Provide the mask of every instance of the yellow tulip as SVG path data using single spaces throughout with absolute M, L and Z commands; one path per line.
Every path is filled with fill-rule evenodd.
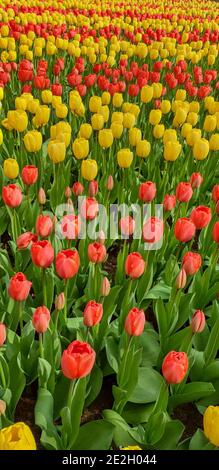
M 209 141 L 209 149 L 215 151 L 219 151 L 219 135 L 218 133 L 216 134 L 212 134 Z
M 185 101 L 186 97 L 186 90 L 182 89 L 179 89 L 176 91 L 175 100 L 178 100 Z
M 111 120 L 112 124 L 114 122 L 120 122 L 118 123 L 123 124 L 123 116 L 124 116 L 122 112 L 116 112 L 114 111 L 111 116 Z
M 192 125 L 193 126 L 195 126 L 197 124 L 198 120 L 198 114 L 194 112 L 189 112 L 187 116 L 186 122 Z
M 52 163 L 57 163 L 62 162 L 65 158 L 66 150 L 65 143 L 57 139 L 55 140 L 50 140 L 47 147 L 48 151 L 49 158 L 54 162 Z
M 80 133 L 80 137 L 82 137 L 86 139 L 89 139 L 91 137 L 92 133 L 92 127 L 91 125 L 87 123 L 82 123 L 84 124 L 81 124 L 79 132 Z
M 120 139 L 121 136 L 123 132 L 123 126 L 120 122 L 116 121 L 112 122 L 112 123 L 110 127 L 112 131 L 113 135 L 114 138 L 119 139 Z
M 166 142 L 170 141 L 175 142 L 177 142 L 177 135 L 175 129 L 165 129 L 163 137 L 163 143 L 166 144 Z
M 120 449 L 122 450 L 141 450 L 143 449 L 138 446 L 127 446 L 129 447 L 124 447 Z
M 181 149 L 181 144 L 177 141 L 167 141 L 164 146 L 164 159 L 167 161 L 175 161 L 179 156 Z
M 162 115 L 161 111 L 158 109 L 152 109 L 150 112 L 149 116 L 149 120 L 150 124 L 154 125 L 159 124 L 161 119 Z
M 187 144 L 192 147 L 195 143 L 195 142 L 201 138 L 201 130 L 197 128 L 195 128 L 190 131 L 190 132 L 187 133 L 186 138 Z
M 18 132 L 22 132 L 27 128 L 28 122 L 28 118 L 26 112 L 22 110 L 15 110 L 13 111 L 8 111 L 7 117 L 8 119 L 9 126 L 10 126 Z
M 207 406 L 209 407 L 205 410 L 203 422 L 204 432 L 205 435 L 213 445 L 219 447 L 219 406 Z
M 17 178 L 17 177 L 19 173 L 19 166 L 16 160 L 12 158 L 9 158 L 5 160 L 3 165 L 4 175 L 9 179 L 13 179 Z
M 47 124 L 49 122 L 50 114 L 50 109 L 48 106 L 44 105 L 41 105 L 37 108 L 35 118 L 36 116 L 36 121 L 39 126 L 43 126 Z
M 186 120 L 187 115 L 186 111 L 182 108 L 178 108 L 176 111 L 175 115 L 174 120 L 175 121 L 177 125 L 182 125 Z
M 27 103 L 25 99 L 21 97 L 16 97 L 15 102 L 15 107 L 16 109 L 20 109 L 25 111 L 27 108 Z
M 102 106 L 101 105 L 100 113 L 103 117 L 104 119 L 104 123 L 106 123 L 108 121 L 109 117 L 109 107 L 106 105 Z
M 3 141 L 3 134 L 1 128 L 0 130 L 0 145 L 2 145 Z
M 0 101 L 2 101 L 4 97 L 4 88 L 2 87 L 0 87 Z
M 141 90 L 141 96 L 140 94 L 141 100 L 144 103 L 148 103 L 152 100 L 153 96 L 153 87 L 148 85 L 145 85 Z
M 123 102 L 123 95 L 120 93 L 115 93 L 113 96 L 112 103 L 114 107 L 118 108 L 122 106 Z
M 56 112 L 56 116 L 59 118 L 63 119 L 67 117 L 68 111 L 68 107 L 63 103 L 59 104 L 58 104 L 55 111 Z
M 181 129 L 181 134 L 183 138 L 186 138 L 189 132 L 190 133 L 192 129 L 192 124 L 187 122 L 185 123 L 184 123 Z
M 151 146 L 150 142 L 146 140 L 142 140 L 137 144 L 136 148 L 136 152 L 137 156 L 141 157 L 142 158 L 146 158 L 150 154 Z
M 195 159 L 199 160 L 203 160 L 207 158 L 209 151 L 209 144 L 208 140 L 204 139 L 205 138 L 201 138 L 195 142 L 193 148 L 193 154 Z
M 35 114 L 40 105 L 40 103 L 38 99 L 33 99 L 29 101 L 28 101 L 27 105 L 27 109 L 30 113 Z
M 102 94 L 101 98 L 102 102 L 102 105 L 109 105 L 111 100 L 111 96 L 109 92 L 105 91 Z
M 42 100 L 44 104 L 50 104 L 52 101 L 53 96 L 51 91 L 49 90 L 43 90 L 41 94 Z
M 142 134 L 140 129 L 135 127 L 134 127 L 130 129 L 129 130 L 129 141 L 130 145 L 135 146 L 136 146 L 141 139 L 142 138 Z
M 96 113 L 92 115 L 91 119 L 91 123 L 93 130 L 101 130 L 103 128 L 104 124 L 104 118 L 102 114 Z
M 200 104 L 196 101 L 192 101 L 189 106 L 189 112 L 194 112 L 198 114 L 200 109 Z
M 18 422 L 8 427 L 4 428 L 0 431 L 0 450 L 36 450 L 36 443 L 32 433 L 29 427 L 25 423 L 21 422 Z
M 214 115 L 207 115 L 205 118 L 203 127 L 206 132 L 212 132 L 216 129 L 217 121 L 216 116 Z
M 158 139 L 162 138 L 164 134 L 165 128 L 163 124 L 156 124 L 153 129 L 153 136 L 157 139 Z
M 169 113 L 169 112 L 171 108 L 171 104 L 169 100 L 162 100 L 161 103 L 160 107 L 162 114 L 166 114 Z
M 99 145 L 103 148 L 110 148 L 113 143 L 113 134 L 111 129 L 103 129 L 99 131 L 98 137 Z
M 98 166 L 96 160 L 90 159 L 86 160 L 83 160 L 81 166 L 81 171 L 82 177 L 88 181 L 91 181 L 95 179 L 97 175 L 98 171 Z
M 75 139 L 72 145 L 72 149 L 74 154 L 77 159 L 83 159 L 87 157 L 89 153 L 89 143 L 87 139 L 81 137 Z
M 124 113 L 123 118 L 123 127 L 128 129 L 132 128 L 135 124 L 135 120 L 136 120 L 135 116 L 131 113 L 127 112 L 128 113 Z
M 102 101 L 100 97 L 98 96 L 92 96 L 89 101 L 89 108 L 90 112 L 95 113 L 99 113 L 102 105 Z
M 117 159 L 118 165 L 122 168 L 128 168 L 131 166 L 133 159 L 133 153 L 127 148 L 126 148 L 119 150 L 117 153 Z
M 163 86 L 162 84 L 158 82 L 159 83 L 154 83 L 152 84 L 153 92 L 153 97 L 154 99 L 158 99 L 160 98 L 162 94 Z
M 42 134 L 39 132 L 35 130 L 25 133 L 24 140 L 25 147 L 28 152 L 36 152 L 40 150 L 42 146 Z

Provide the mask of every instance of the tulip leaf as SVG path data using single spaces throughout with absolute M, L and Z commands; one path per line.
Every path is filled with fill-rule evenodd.
M 185 384 L 181 391 L 180 392 L 171 396 L 169 399 L 169 405 L 171 409 L 179 405 L 184 403 L 195 402 L 203 398 L 211 395 L 215 390 L 212 384 L 211 383 L 203 382 L 193 382 L 191 383 Z
M 159 394 L 161 386 L 164 381 L 162 377 L 158 372 L 151 368 L 147 367 L 139 367 L 138 382 L 136 386 L 129 399 L 130 402 L 138 404 L 155 402 Z
M 104 420 L 99 420 L 90 422 L 82 426 L 81 427 L 77 438 L 74 444 L 71 448 L 71 450 L 78 450 L 76 451 L 85 450 L 106 450 L 110 449 L 113 437 L 114 426 L 110 423 L 103 419 Z

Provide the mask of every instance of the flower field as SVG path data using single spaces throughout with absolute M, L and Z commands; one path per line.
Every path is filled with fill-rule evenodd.
M 0 361 L 0 450 L 120 450 L 216 450 L 219 446 L 219 163 L 219 4 L 213 1 L 151 0 L 56 0 L 2 0 L 0 7 Z

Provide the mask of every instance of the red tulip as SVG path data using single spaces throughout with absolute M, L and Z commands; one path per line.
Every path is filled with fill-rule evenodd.
M 143 274 L 145 267 L 145 262 L 142 257 L 140 253 L 136 252 L 132 252 L 134 253 L 131 253 L 127 256 L 125 264 L 125 269 L 126 275 L 127 275 L 133 279 L 137 279 L 138 278 Z
M 177 289 L 183 289 L 185 286 L 187 281 L 187 277 L 185 269 L 181 269 L 178 275 L 177 275 L 175 284 Z
M 36 229 L 37 235 L 44 238 L 49 237 L 49 236 L 52 232 L 53 228 L 53 222 L 50 217 L 51 216 L 41 214 L 41 215 L 38 216 L 36 222 Z
M 83 185 L 79 182 L 75 182 L 73 185 L 72 190 L 75 195 L 75 196 L 79 196 L 83 193 L 84 189 Z
M 148 181 L 141 184 L 139 188 L 139 199 L 143 201 L 144 202 L 150 202 L 155 198 L 156 194 L 156 187 L 155 183 L 151 182 L 152 181 Z
M 88 255 L 89 261 L 93 262 L 94 263 L 101 263 L 105 261 L 106 257 L 106 249 L 104 245 L 100 243 L 96 242 L 92 243 L 91 242 L 88 246 Z
M 5 342 L 6 338 L 6 326 L 2 323 L 0 323 L 0 347 L 2 347 Z
M 19 250 L 22 249 L 26 249 L 32 242 L 36 242 L 37 240 L 37 235 L 36 235 L 31 232 L 26 232 L 22 234 L 17 238 L 16 243 Z
M 44 241 L 39 241 L 32 244 L 31 249 L 31 254 L 32 262 L 37 266 L 43 268 L 48 268 L 52 263 L 54 259 L 54 251 L 52 246 L 50 242 L 46 240 L 42 240 Z
M 208 225 L 211 219 L 211 209 L 205 206 L 199 206 L 195 208 L 192 210 L 190 217 L 192 221 L 196 227 L 196 229 L 202 229 Z
M 121 217 L 119 224 L 120 229 L 123 236 L 128 236 L 132 235 L 135 229 L 135 221 L 131 216 Z
M 107 277 L 104 277 L 102 281 L 100 292 L 100 295 L 106 297 L 104 296 L 108 296 L 110 291 L 110 283 Z
M 193 333 L 200 333 L 204 330 L 206 322 L 204 313 L 200 310 L 196 310 L 198 311 L 195 311 L 192 317 L 190 325 Z
M 47 307 L 46 306 L 42 306 L 36 308 L 33 314 L 32 321 L 33 326 L 36 332 L 39 333 L 45 333 L 47 330 L 49 325 L 50 319 L 50 313 Z
M 156 217 L 150 217 L 144 224 L 142 233 L 144 241 L 148 243 L 158 243 L 162 237 L 163 235 L 164 229 L 164 225 L 163 221 Z
M 67 250 L 63 250 L 58 253 L 56 259 L 55 265 L 57 274 L 63 279 L 68 279 L 74 277 L 78 272 L 80 264 L 80 258 L 78 253 L 77 250 L 73 250 L 69 249 Z
M 168 353 L 164 359 L 162 366 L 162 373 L 164 377 L 168 384 L 178 384 L 183 381 L 188 370 L 188 358 L 186 353 L 184 352 L 178 352 L 172 351 Z
M 129 312 L 125 320 L 125 323 L 124 327 L 127 334 L 131 336 L 139 336 L 143 333 L 145 324 L 145 315 L 143 310 L 139 310 L 138 308 L 134 307 Z
M 10 279 L 8 289 L 8 293 L 9 297 L 10 297 L 16 301 L 24 301 L 28 297 L 32 284 L 32 282 L 28 281 L 26 277 L 23 273 L 19 272 L 20 273 L 17 273 Z
M 193 194 L 193 192 L 191 184 L 187 182 L 181 182 L 177 185 L 176 192 L 176 197 L 178 201 L 183 202 L 188 202 L 191 198 Z
M 96 354 L 89 344 L 85 342 L 81 342 L 76 340 L 69 344 L 69 345 L 62 355 L 61 361 L 61 365 L 62 371 L 65 376 L 71 380 L 84 377 L 88 375 L 91 371 L 94 365 Z
M 8 185 L 3 187 L 2 190 L 2 198 L 6 206 L 13 208 L 17 207 L 21 204 L 22 200 L 22 193 L 20 188 L 14 184 L 10 184 Z
M 198 272 L 202 264 L 202 259 L 199 253 L 196 253 L 189 251 L 183 256 L 182 264 L 183 268 L 185 271 L 187 275 L 193 275 L 197 272 Z
M 212 192 L 212 198 L 216 203 L 219 199 L 219 184 L 218 184 L 214 186 Z
M 25 184 L 29 186 L 35 184 L 38 178 L 38 169 L 36 166 L 30 165 L 26 165 L 28 166 L 23 167 L 21 175 L 22 179 Z
M 84 310 L 83 315 L 83 322 L 85 326 L 90 327 L 94 326 L 100 322 L 103 315 L 103 309 L 102 304 L 96 302 L 92 300 L 88 302 Z
M 98 182 L 95 180 L 91 181 L 90 180 L 88 192 L 90 197 L 95 197 L 98 191 Z
M 189 241 L 193 238 L 195 234 L 196 228 L 193 222 L 188 218 L 179 218 L 176 223 L 174 229 L 174 233 L 177 240 L 182 242 L 185 243 Z
M 165 195 L 163 202 L 164 210 L 165 212 L 173 210 L 176 204 L 176 197 L 175 195 L 171 195 L 167 194 L 168 195 Z
M 109 175 L 107 182 L 106 188 L 107 186 L 108 191 L 112 191 L 113 187 L 114 187 L 114 183 L 113 176 L 111 175 Z
M 92 220 L 97 216 L 99 211 L 99 207 L 97 201 L 93 198 L 84 198 L 80 208 L 80 212 L 83 218 L 87 220 Z
M 63 237 L 68 240 L 72 240 L 78 237 L 78 234 L 80 230 L 81 224 L 81 220 L 79 216 L 73 214 L 69 214 L 64 216 L 61 221 L 61 228 Z
M 213 228 L 213 240 L 217 243 L 219 243 L 219 221 L 217 222 L 216 222 Z
M 38 192 L 38 201 L 40 205 L 44 205 L 46 202 L 46 195 L 44 189 L 41 187 Z

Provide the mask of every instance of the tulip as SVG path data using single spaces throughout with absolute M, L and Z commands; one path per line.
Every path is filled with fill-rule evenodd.
M 84 189 L 83 185 L 79 182 L 75 182 L 73 185 L 72 190 L 75 196 L 78 196 L 82 195 L 82 194 L 84 190 Z
M 80 130 L 80 137 L 87 139 L 89 139 L 91 137 L 92 133 L 92 127 L 91 125 L 87 123 L 83 123 L 82 125 L 81 123 Z
M 131 166 L 133 159 L 133 153 L 127 148 L 123 149 L 122 149 L 117 152 L 117 159 L 118 165 L 122 168 L 128 168 Z
M 5 415 L 6 407 L 6 402 L 2 400 L 0 400 L 0 417 Z
M 175 129 L 165 129 L 163 137 L 163 143 L 166 144 L 168 143 L 166 142 L 177 142 L 177 135 Z
M 209 149 L 213 151 L 219 151 L 219 134 L 214 134 L 212 135 L 211 136 L 209 142 Z
M 17 238 L 16 243 L 19 250 L 28 248 L 29 245 L 33 242 L 37 241 L 37 235 L 36 235 L 31 232 L 26 232 L 22 234 Z
M 83 313 L 83 321 L 84 325 L 88 327 L 92 327 L 96 325 L 101 321 L 103 314 L 103 309 L 102 304 L 96 302 L 92 300 L 87 303 Z
M 178 384 L 183 381 L 185 377 L 188 370 L 188 358 L 186 353 L 184 352 L 178 352 L 172 351 L 168 353 L 164 359 L 162 366 L 162 373 L 164 377 L 168 384 Z
M 95 197 L 98 191 L 98 182 L 95 180 L 91 181 L 90 180 L 88 191 L 89 196 L 91 197 Z
M 188 218 L 179 218 L 176 223 L 174 229 L 174 233 L 177 240 L 182 242 L 185 243 L 189 241 L 193 238 L 195 234 L 196 228 L 193 222 Z
M 81 221 L 79 216 L 72 214 L 68 214 L 64 216 L 61 221 L 61 229 L 63 237 L 68 240 L 73 240 L 77 238 L 81 227 Z
M 176 278 L 176 280 L 175 284 L 177 289 L 183 289 L 185 286 L 187 281 L 187 277 L 185 269 L 182 268 Z
M 36 332 L 40 334 L 45 333 L 47 330 L 49 325 L 50 319 L 50 313 L 46 306 L 42 306 L 36 308 L 33 314 L 32 321 L 33 326 Z
M 145 85 L 141 90 L 141 95 L 140 97 L 142 102 L 144 103 L 148 103 L 152 100 L 153 96 L 153 87 L 149 86 L 150 85 Z
M 99 131 L 98 136 L 99 145 L 103 148 L 108 148 L 112 146 L 113 142 L 113 134 L 111 129 L 103 129 Z
M 31 251 L 31 254 L 32 262 L 37 266 L 41 268 L 48 268 L 52 263 L 54 259 L 54 250 L 50 242 L 46 240 L 42 240 L 44 241 L 39 241 L 32 243 L 30 253 Z
M 129 142 L 132 146 L 136 147 L 136 146 L 141 140 L 142 135 L 141 130 L 135 127 L 129 129 Z
M 38 194 L 38 201 L 40 205 L 44 205 L 46 202 L 46 196 L 45 192 L 43 188 L 40 188 Z
M 111 175 L 109 175 L 107 182 L 106 188 L 107 186 L 108 191 L 112 191 L 113 187 L 114 187 L 114 183 L 113 176 Z
M 99 211 L 99 207 L 97 201 L 93 198 L 84 198 L 80 208 L 80 212 L 82 217 L 87 220 L 92 220 L 97 216 Z
M 213 187 L 212 194 L 212 198 L 214 201 L 215 203 L 216 201 L 216 204 L 219 199 L 219 184 L 217 184 Z
M 25 133 L 24 140 L 25 147 L 28 152 L 34 153 L 40 150 L 42 146 L 42 134 L 39 132 L 35 130 Z
M 25 423 L 21 422 L 16 423 L 11 425 L 0 430 L 0 449 L 3 450 L 36 450 L 36 443 L 33 435 L 29 427 Z
M 65 195 L 66 199 L 72 198 L 71 197 L 71 189 L 68 185 L 65 189 Z
M 188 252 L 184 254 L 182 262 L 183 269 L 184 269 L 187 275 L 193 275 L 197 272 L 198 272 L 202 264 L 202 259 L 200 254 L 189 251 Z
M 26 165 L 28 166 L 23 167 L 21 175 L 22 179 L 24 183 L 25 184 L 29 186 L 35 184 L 38 178 L 38 169 L 36 166 L 30 165 Z
M 205 132 L 213 132 L 216 128 L 217 123 L 216 116 L 212 115 L 207 115 L 205 118 L 203 127 Z
M 171 141 L 167 141 L 164 146 L 164 159 L 167 161 L 174 161 L 178 158 L 181 151 L 181 144 L 177 141 L 175 142 Z
M 84 138 L 80 137 L 80 138 L 75 139 L 72 145 L 72 149 L 75 157 L 78 159 L 83 159 L 87 157 L 89 153 L 89 141 Z
M 139 309 L 135 307 L 131 309 L 126 317 L 124 326 L 126 333 L 130 336 L 139 336 L 143 333 L 145 324 L 145 315 L 143 310 L 139 310 Z
M 177 185 L 176 192 L 176 197 L 179 202 L 188 202 L 192 197 L 193 193 L 191 184 L 187 182 L 181 182 Z
M 150 217 L 145 223 L 143 226 L 142 234 L 143 238 L 146 243 L 158 243 L 161 239 L 163 235 L 164 229 L 164 225 L 163 221 L 156 217 Z
M 122 106 L 123 101 L 123 97 L 121 93 L 116 93 L 113 95 L 113 99 L 112 103 L 114 107 L 118 108 Z
M 106 257 L 106 249 L 104 245 L 100 243 L 96 242 L 92 243 L 91 242 L 88 246 L 88 255 L 89 261 L 91 261 L 93 263 L 101 263 L 105 261 Z
M 173 210 L 176 204 L 176 196 L 174 195 L 170 195 L 168 194 L 164 196 L 163 204 L 164 208 L 164 211 L 167 212 Z
M 209 151 L 209 144 L 208 140 L 204 139 L 205 138 L 200 138 L 200 139 L 196 141 L 193 147 L 193 155 L 195 159 L 199 160 L 203 160 L 207 158 Z
M 126 112 L 125 114 L 124 112 L 123 119 L 123 127 L 126 129 L 131 129 L 135 124 L 136 119 L 134 115 L 130 112 Z
M 157 110 L 153 109 L 152 109 L 149 114 L 149 120 L 150 124 L 152 124 L 154 126 L 160 122 L 162 115 L 161 111 L 158 108 Z
M 19 166 L 16 160 L 12 158 L 7 158 L 9 159 L 4 160 L 3 168 L 4 172 L 4 175 L 9 179 L 16 179 L 19 173 Z
M 55 140 L 50 140 L 47 148 L 49 157 L 55 164 L 58 163 L 62 162 L 65 159 L 66 151 L 65 143 L 57 139 Z
M 151 143 L 146 140 L 142 140 L 138 142 L 136 148 L 136 153 L 138 157 L 143 158 L 147 158 L 149 156 L 151 149 Z
M 0 323 L 0 347 L 2 347 L 6 340 L 6 326 L 2 323 Z
M 198 189 L 201 185 L 203 181 L 203 178 L 201 174 L 199 173 L 192 173 L 191 177 L 190 178 L 190 182 L 192 186 L 193 189 Z
M 20 188 L 14 184 L 10 184 L 8 185 L 3 187 L 2 190 L 2 198 L 4 203 L 9 207 L 13 208 L 17 207 L 21 204 L 23 196 Z
M 142 257 L 140 253 L 136 252 L 133 252 L 128 255 L 125 262 L 125 269 L 126 275 L 127 275 L 133 279 L 136 279 L 140 277 L 143 273 L 145 269 L 145 262 Z
M 59 311 L 63 310 L 65 305 L 65 295 L 63 291 L 62 293 L 61 293 L 56 297 L 55 302 L 55 309 Z
M 219 243 L 219 222 L 217 222 L 214 224 L 213 231 L 213 240 L 217 243 Z
M 31 282 L 27 280 L 26 276 L 22 273 L 21 272 L 17 273 L 10 279 L 8 287 L 8 294 L 13 300 L 21 302 L 25 300 L 28 297 L 32 284 Z
M 63 279 L 68 279 L 74 277 L 78 272 L 80 264 L 80 258 L 78 253 L 77 250 L 67 249 L 69 250 L 63 250 L 58 253 L 56 258 L 55 265 L 56 271 L 59 277 Z
M 96 160 L 90 159 L 88 160 L 83 160 L 81 166 L 81 171 L 82 177 L 88 181 L 91 181 L 95 179 L 97 175 L 98 171 L 98 166 Z
M 141 183 L 139 189 L 139 194 L 138 192 L 139 199 L 143 201 L 144 202 L 148 203 L 152 201 L 155 198 L 157 189 L 156 188 L 156 184 L 151 181 L 146 181 L 148 182 Z
M 114 138 L 118 139 L 122 136 L 123 130 L 123 124 L 117 121 L 113 121 L 111 124 L 110 128 L 112 132 Z
M 28 123 L 28 119 L 27 114 L 25 111 L 21 110 L 11 110 L 13 111 L 8 111 L 8 112 L 7 116 L 9 125 L 18 132 L 23 132 L 27 127 Z
M 205 435 L 214 446 L 219 447 L 219 406 L 208 406 L 204 413 L 204 421 L 203 419 L 204 433 Z
M 100 295 L 104 297 L 108 296 L 110 292 L 110 283 L 107 277 L 104 277 L 102 281 L 100 291 Z
M 163 124 L 156 124 L 153 129 L 153 136 L 157 139 L 161 139 L 163 137 L 165 128 Z
M 200 310 L 196 310 L 193 315 L 191 321 L 190 325 L 193 333 L 200 333 L 204 330 L 206 322 L 204 313 Z
M 69 344 L 66 350 L 63 352 L 61 360 L 61 366 L 64 376 L 72 380 L 84 377 L 90 374 L 95 362 L 96 353 L 87 342 L 81 342 L 76 340 Z
M 99 113 L 102 105 L 102 101 L 100 97 L 98 96 L 91 96 L 90 100 L 89 101 L 89 108 L 90 112 L 95 113 Z
M 196 228 L 200 230 L 207 226 L 210 222 L 211 218 L 211 209 L 205 206 L 198 206 L 192 210 L 190 217 Z
M 119 225 L 121 232 L 121 233 L 124 237 L 132 235 L 135 229 L 135 223 L 134 219 L 130 216 L 125 216 L 127 217 L 122 217 L 120 220 Z
M 50 217 L 51 216 L 43 215 L 42 214 L 38 216 L 36 222 L 36 231 L 37 235 L 43 238 L 45 238 L 49 237 L 52 232 L 53 228 L 53 222 Z
M 104 127 L 104 118 L 102 114 L 96 113 L 98 114 L 93 114 L 91 118 L 91 123 L 93 130 L 99 131 L 100 130 Z

